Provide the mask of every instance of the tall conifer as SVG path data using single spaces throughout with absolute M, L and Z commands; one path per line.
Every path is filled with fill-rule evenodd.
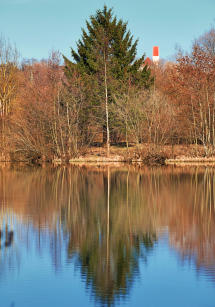
M 129 85 L 134 85 L 140 88 L 147 88 L 152 84 L 153 80 L 150 75 L 150 70 L 145 67 L 142 69 L 144 62 L 144 54 L 140 59 L 136 60 L 137 46 L 138 40 L 133 42 L 133 37 L 127 29 L 127 23 L 122 21 L 121 19 L 117 20 L 116 16 L 113 16 L 113 11 L 105 6 L 102 10 L 97 10 L 96 14 L 90 17 L 90 21 L 86 21 L 87 31 L 82 28 L 82 37 L 77 44 L 77 51 L 71 48 L 71 52 L 74 62 L 64 57 L 65 63 L 66 75 L 69 80 L 75 66 L 86 80 L 90 81 L 94 86 L 92 89 L 94 103 L 98 106 L 103 106 L 103 116 L 99 116 L 103 119 L 103 126 L 105 127 L 107 136 L 107 155 L 109 155 L 110 138 L 109 133 L 109 106 L 113 99 L 114 95 L 126 91 Z

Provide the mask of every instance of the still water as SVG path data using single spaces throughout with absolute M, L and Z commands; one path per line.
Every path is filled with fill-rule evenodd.
M 80 167 L 76 166 L 33 168 L 21 166 L 0 165 L 0 307 L 22 307 L 119 306 L 210 307 L 215 306 L 215 168 L 136 168 L 131 166 L 115 167 Z

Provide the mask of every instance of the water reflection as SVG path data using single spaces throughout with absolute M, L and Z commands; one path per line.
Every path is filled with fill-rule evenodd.
M 104 305 L 106 303 L 111 304 L 114 300 L 127 294 L 132 284 L 133 280 L 138 275 L 138 264 L 140 256 L 145 262 L 147 258 L 147 253 L 153 246 L 156 236 L 154 232 L 146 229 L 136 230 L 133 223 L 130 218 L 131 205 L 129 202 L 128 180 L 126 187 L 121 179 L 118 182 L 118 176 L 111 173 L 109 168 L 100 174 L 93 173 L 84 178 L 82 195 L 85 199 L 72 199 L 69 208 L 70 212 L 61 211 L 62 223 L 69 234 L 68 257 L 71 258 L 78 252 L 78 263 L 80 267 L 82 276 L 86 281 L 87 287 L 91 287 L 96 299 L 100 300 Z M 100 190 L 93 183 L 96 179 L 99 174 Z
M 55 271 L 62 270 L 73 262 L 79 270 L 88 291 L 93 294 L 95 300 L 102 305 L 111 305 L 128 296 L 134 283 L 140 275 L 140 263 L 147 265 L 147 261 L 157 243 L 164 234 L 168 233 L 169 243 L 180 259 L 182 265 L 189 263 L 195 266 L 196 272 L 204 275 L 213 282 L 215 281 L 215 206 L 214 198 L 215 180 L 215 171 L 208 168 L 204 169 L 146 168 L 126 167 L 122 168 L 108 167 L 63 167 L 27 168 L 6 166 L 0 168 L 0 268 L 0 276 L 5 277 L 10 270 L 22 269 L 22 254 L 32 250 L 41 256 L 48 251 Z
M 6 225 L 5 230 L 5 231 L 0 229 L 0 249 L 4 248 L 3 247 L 7 248 L 10 247 L 13 242 L 13 240 L 14 234 L 12 230 L 10 232 L 8 229 L 8 225 Z

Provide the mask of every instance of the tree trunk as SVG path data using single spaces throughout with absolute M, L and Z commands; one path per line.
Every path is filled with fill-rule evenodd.
M 106 119 L 106 123 L 107 139 L 107 157 L 109 157 L 110 153 L 110 140 L 109 123 L 109 114 L 108 103 L 108 99 L 107 82 L 107 66 L 105 56 L 104 57 L 104 72 L 105 76 L 104 74 L 105 88 L 105 105 Z

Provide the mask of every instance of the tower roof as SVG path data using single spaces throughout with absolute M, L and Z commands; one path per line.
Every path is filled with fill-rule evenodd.
M 158 46 L 154 46 L 153 49 L 153 56 L 159 56 L 159 47 Z
M 148 57 L 147 57 L 144 62 L 146 65 L 151 65 L 152 63 L 151 59 Z

